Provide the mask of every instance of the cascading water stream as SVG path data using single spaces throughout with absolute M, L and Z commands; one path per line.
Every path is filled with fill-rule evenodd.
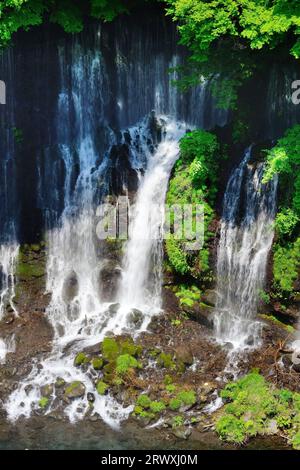
M 108 324 L 108 328 L 117 333 L 128 330 L 135 334 L 146 329 L 152 316 L 160 311 L 161 303 L 162 267 L 163 248 L 162 244 L 165 209 L 164 205 L 170 174 L 179 153 L 179 141 L 187 129 L 185 125 L 168 118 L 160 117 L 163 133 L 162 140 L 153 154 L 148 156 L 147 169 L 140 183 L 135 203 L 131 211 L 129 225 L 129 239 L 125 249 L 124 264 L 121 283 L 117 298 L 120 306 L 116 317 Z M 135 322 L 131 319 L 135 312 L 131 309 L 138 309 L 140 317 Z
M 180 121 L 189 121 L 202 127 L 225 123 L 228 113 L 216 111 L 210 90 L 207 86 L 198 87 L 184 98 L 172 84 L 172 77 L 166 72 L 170 66 L 178 65 L 181 59 L 174 50 L 160 51 L 161 42 L 152 31 L 145 41 L 143 31 L 136 33 L 130 30 L 132 48 L 128 50 L 128 39 L 119 34 L 114 40 L 113 49 L 115 56 L 107 52 L 107 35 L 99 27 L 91 29 L 92 33 L 64 44 L 59 48 L 60 85 L 56 111 L 55 146 L 47 148 L 39 161 L 38 174 L 39 182 L 37 199 L 46 218 L 47 242 L 47 291 L 52 296 L 45 314 L 53 329 L 52 353 L 46 358 L 42 355 L 34 360 L 31 372 L 11 395 L 5 405 L 9 419 L 14 421 L 21 416 L 29 417 L 34 410 L 38 410 L 44 386 L 50 387 L 52 391 L 46 413 L 54 412 L 60 405 L 55 384 L 57 379 L 70 383 L 79 380 L 84 386 L 84 393 L 63 409 L 71 421 L 83 418 L 89 409 L 86 393 L 93 393 L 98 375 L 90 366 L 85 373 L 73 364 L 77 352 L 101 342 L 106 334 L 126 332 L 134 335 L 146 328 L 151 319 L 160 309 L 162 230 L 165 198 L 170 172 L 178 154 L 178 141 L 185 131 L 185 126 Z M 125 146 L 128 150 L 130 167 L 139 175 L 140 183 L 131 215 L 130 237 L 126 246 L 121 284 L 114 302 L 119 304 L 119 308 L 113 309 L 103 299 L 101 292 L 101 273 L 106 261 L 96 234 L 96 208 L 110 195 L 113 150 Z M 127 417 L 132 407 L 124 408 L 108 396 L 96 395 L 92 413 L 100 415 L 103 420 L 114 426 Z M 157 118 L 161 123 L 161 139 L 154 138 L 148 115 L 152 112 L 168 116 Z M 131 323 L 130 314 L 133 309 L 140 309 L 140 324 Z M 126 193 L 128 182 L 125 178 L 120 191 Z
M 11 311 L 16 315 L 18 314 L 14 301 L 15 293 L 15 272 L 16 264 L 19 252 L 19 247 L 17 243 L 12 242 L 8 244 L 2 244 L 0 247 L 0 320 L 2 319 L 8 307 L 10 307 Z
M 130 307 L 144 305 L 141 329 L 145 328 L 152 314 L 157 312 L 159 305 L 161 246 L 160 228 L 162 224 L 163 206 L 170 172 L 178 154 L 178 140 L 184 132 L 184 127 L 169 119 L 162 121 L 163 131 L 162 141 L 158 144 L 151 140 L 150 122 L 147 117 L 137 125 L 123 132 L 120 144 L 128 144 L 131 166 L 137 170 L 144 169 L 145 174 L 141 179 L 132 224 L 131 236 L 127 246 L 125 266 L 126 276 L 120 290 L 121 308 L 112 316 L 107 304 L 102 301 L 100 293 L 100 276 L 103 260 L 96 235 L 96 207 L 109 191 L 109 170 L 111 149 L 118 143 L 116 136 L 107 124 L 103 124 L 106 148 L 101 156 L 95 146 L 98 121 L 105 123 L 103 112 L 104 95 L 106 84 L 105 67 L 98 52 L 83 53 L 82 49 L 75 43 L 72 50 L 73 61 L 70 67 L 68 63 L 68 52 L 60 50 L 60 61 L 62 89 L 58 98 L 57 119 L 57 132 L 59 140 L 59 154 L 64 167 L 64 211 L 58 219 L 55 211 L 48 211 L 49 225 L 48 235 L 47 290 L 52 296 L 46 313 L 54 332 L 52 352 L 47 358 L 36 359 L 30 374 L 9 397 L 6 406 L 9 419 L 14 420 L 21 416 L 29 417 L 34 409 L 38 409 L 44 385 L 52 387 L 52 392 L 47 413 L 55 410 L 59 405 L 55 384 L 58 379 L 70 383 L 79 380 L 85 387 L 83 396 L 71 402 L 63 411 L 72 422 L 82 418 L 89 409 L 86 394 L 94 391 L 96 374 L 91 366 L 85 374 L 73 365 L 76 352 L 100 342 L 108 331 L 116 333 L 123 331 L 136 333 L 134 325 L 130 326 L 126 315 Z M 96 413 L 113 427 L 127 417 L 132 407 L 124 408 L 108 396 L 104 397 L 96 395 L 92 413 Z M 138 240 L 141 232 L 141 226 L 146 220 L 142 210 L 145 205 L 149 215 L 156 216 L 148 228 L 156 231 L 156 238 L 147 240 L 147 249 L 142 253 L 142 246 Z M 139 291 L 139 299 L 131 298 L 134 290 L 132 285 L 137 271 L 143 276 Z M 150 288 L 150 266 L 149 259 L 154 257 L 157 271 L 153 284 Z M 156 293 L 156 304 L 150 310 L 150 300 L 143 299 L 147 289 L 148 295 Z M 139 259 L 134 258 L 136 247 L 139 246 Z M 99 107 L 95 116 L 94 110 L 98 103 Z M 130 282 L 124 287 L 127 276 Z M 53 208 L 58 207 L 55 198 Z
M 15 105 L 13 97 L 10 95 L 7 101 L 7 105 L 1 106 L 0 123 L 0 197 L 1 201 L 0 210 L 0 225 L 1 229 L 0 236 L 0 321 L 8 311 L 16 316 L 18 315 L 16 304 L 14 303 L 15 294 L 15 273 L 19 250 L 19 245 L 16 238 L 17 220 L 17 200 L 15 178 L 16 167 L 15 154 L 15 142 L 13 132 L 15 121 Z M 0 55 L 0 69 L 6 71 L 6 78 L 12 86 L 14 74 L 13 54 L 10 52 L 5 55 Z M 14 340 L 10 337 L 0 338 L 0 363 L 5 362 L 6 354 L 14 351 Z
M 222 221 L 217 263 L 217 302 L 214 320 L 215 332 L 217 340 L 223 343 L 230 343 L 233 351 L 241 351 L 248 347 L 257 347 L 260 341 L 261 323 L 255 319 L 259 302 L 259 293 L 264 289 L 268 256 L 274 237 L 273 224 L 276 208 L 276 197 L 277 181 L 275 180 L 265 185 L 262 182 L 264 167 L 261 163 L 251 163 L 251 148 L 246 151 L 243 161 L 233 172 L 229 180 L 224 197 Z

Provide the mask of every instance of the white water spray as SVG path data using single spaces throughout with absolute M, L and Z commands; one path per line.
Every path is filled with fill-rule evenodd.
M 8 306 L 17 316 L 17 311 L 16 307 L 14 303 L 15 291 L 15 272 L 16 264 L 19 252 L 19 246 L 14 243 L 9 244 L 4 244 L 0 246 L 0 320 L 2 319 Z
M 260 344 L 261 323 L 255 319 L 259 301 L 259 293 L 264 288 L 268 256 L 274 236 L 273 225 L 276 207 L 276 192 L 277 184 L 276 180 L 266 185 L 262 184 L 263 170 L 263 164 L 253 165 L 249 163 L 252 149 L 248 149 L 242 162 L 233 172 L 227 186 L 224 198 L 223 212 L 221 224 L 221 233 L 218 251 L 217 272 L 217 289 L 218 297 L 214 321 L 217 340 L 223 343 L 230 343 L 233 351 L 242 350 L 248 347 L 256 347 Z

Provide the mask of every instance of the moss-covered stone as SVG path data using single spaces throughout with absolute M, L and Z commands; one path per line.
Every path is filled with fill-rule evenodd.
M 176 398 L 172 398 L 169 403 L 169 406 L 172 411 L 176 411 L 181 407 L 182 403 L 180 399 Z
M 84 352 L 79 352 L 76 356 L 74 361 L 74 365 L 76 366 L 80 366 L 89 362 L 89 359 Z
M 176 365 L 172 358 L 172 356 L 173 355 L 162 352 L 163 353 L 160 353 L 157 359 L 157 362 L 160 367 L 163 367 L 167 369 L 174 370 L 176 369 Z
M 78 381 L 74 381 L 67 386 L 64 394 L 66 398 L 73 399 L 82 397 L 85 393 L 85 386 L 82 382 Z
M 104 359 L 109 362 L 115 360 L 119 354 L 119 346 L 116 340 L 112 338 L 107 337 L 106 339 L 105 337 L 102 343 L 102 354 Z
M 295 330 L 293 326 L 292 325 L 288 325 L 282 322 L 277 318 L 273 315 L 262 314 L 258 315 L 263 319 L 272 323 L 279 327 L 283 328 L 290 333 L 293 333 Z
M 105 395 L 109 387 L 109 385 L 103 381 L 98 381 L 97 385 L 96 386 L 96 387 L 98 394 L 102 396 Z
M 45 409 L 48 407 L 49 403 L 49 398 L 47 397 L 42 397 L 39 401 L 39 407 L 44 410 Z
M 149 408 L 151 403 L 151 399 L 145 394 L 141 394 L 137 399 L 137 405 L 143 408 Z
M 152 401 L 150 404 L 150 411 L 156 414 L 159 413 L 163 412 L 166 408 L 165 404 L 161 401 Z
M 101 358 L 96 357 L 92 359 L 92 365 L 95 370 L 101 370 L 103 366 L 103 359 Z

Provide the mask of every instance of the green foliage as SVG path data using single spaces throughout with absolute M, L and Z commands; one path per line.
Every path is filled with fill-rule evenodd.
M 224 406 L 222 416 L 217 420 L 216 429 L 221 439 L 240 444 L 244 442 L 249 438 L 256 435 L 263 435 L 268 434 L 271 422 L 275 421 L 278 428 L 285 432 L 289 438 L 297 440 L 294 436 L 300 431 L 300 422 L 298 415 L 299 394 L 290 391 L 286 389 L 277 390 L 266 382 L 264 378 L 256 371 L 253 371 L 236 382 L 227 384 L 221 394 L 222 398 L 230 402 Z
M 103 381 L 98 381 L 96 387 L 98 394 L 104 396 L 106 392 L 109 387 L 110 386 Z
M 272 315 L 261 314 L 259 315 L 262 319 L 267 320 L 272 322 L 276 325 L 287 330 L 289 333 L 293 333 L 294 332 L 294 328 L 292 325 L 288 325 L 280 321 L 279 319 Z
M 166 374 L 164 378 L 164 383 L 166 386 L 166 388 L 172 385 L 173 386 L 174 386 L 173 384 L 173 380 L 171 376 L 167 374 Z
M 42 397 L 39 401 L 39 407 L 42 409 L 46 409 L 48 406 L 49 402 L 49 398 L 47 397 Z
M 245 441 L 246 436 L 246 432 L 245 425 L 241 420 L 232 415 L 223 415 L 219 420 L 216 426 L 216 430 L 222 440 L 227 440 L 225 441 L 241 444 Z
M 292 445 L 295 450 L 300 450 L 300 431 L 294 435 L 292 439 Z
M 106 21 L 111 21 L 117 16 L 121 13 L 127 12 L 128 10 L 126 6 L 124 1 L 120 0 L 91 0 L 91 15 L 98 19 L 102 19 Z
M 201 291 L 195 286 L 194 285 L 190 287 L 183 284 L 181 284 L 178 290 L 175 295 L 179 298 L 180 305 L 188 307 L 193 307 L 196 302 L 200 302 L 201 295 Z
M 241 119 L 236 119 L 238 120 L 234 121 L 232 135 L 233 142 L 236 143 L 245 142 L 247 138 L 249 130 L 249 125 L 245 123 L 245 121 Z
M 172 398 L 169 403 L 169 406 L 172 411 L 176 411 L 181 407 L 182 403 L 180 399 L 176 398 Z
M 102 343 L 102 354 L 104 359 L 109 362 L 116 360 L 118 356 L 123 355 L 127 355 L 135 357 L 139 357 L 142 352 L 142 347 L 134 343 L 132 339 L 127 339 L 125 340 L 118 338 L 117 339 L 113 338 L 105 337 Z
M 107 337 L 103 339 L 102 346 L 102 352 L 103 358 L 109 361 L 115 360 L 119 354 L 119 346 L 116 340 L 112 338 Z
M 124 375 L 128 373 L 129 369 L 133 369 L 139 367 L 140 367 L 140 365 L 137 360 L 137 359 L 132 356 L 128 354 L 123 354 L 118 357 L 116 361 L 116 370 L 117 374 Z
M 181 401 L 183 405 L 191 406 L 195 404 L 196 402 L 196 395 L 194 391 L 193 390 L 189 390 L 185 391 L 186 390 L 179 392 L 177 395 L 177 399 Z
M 173 393 L 176 389 L 176 385 L 172 384 L 168 384 L 170 385 L 166 385 L 165 388 L 168 393 Z
M 124 340 L 119 342 L 119 350 L 120 354 L 128 354 L 131 356 L 137 357 L 141 355 L 142 351 L 142 346 L 138 345 L 135 344 L 132 339 L 127 339 L 129 340 Z
M 23 131 L 21 129 L 14 127 L 13 130 L 13 134 L 15 141 L 17 144 L 21 144 L 23 141 Z
M 263 181 L 266 182 L 270 181 L 275 175 L 289 176 L 288 186 L 285 190 L 293 187 L 290 204 L 291 204 L 290 210 L 285 209 L 279 217 L 277 224 L 279 224 L 279 229 L 283 230 L 283 234 L 287 234 L 294 228 L 298 221 L 297 218 L 300 214 L 300 138 L 300 125 L 296 125 L 288 130 L 283 138 L 279 139 L 277 144 L 271 150 L 267 150 L 267 164 Z
M 300 220 L 300 125 L 296 125 L 288 130 L 283 138 L 279 139 L 276 145 L 272 149 L 267 151 L 267 163 L 264 178 L 264 182 L 270 181 L 275 175 L 279 175 L 280 210 L 277 215 L 275 222 L 275 227 L 278 240 L 273 249 L 274 253 L 273 273 L 274 281 L 274 288 L 276 295 L 280 298 L 288 299 L 293 294 L 295 283 L 299 276 L 300 264 L 300 240 L 299 236 Z
M 76 356 L 74 362 L 75 366 L 79 366 L 81 365 L 89 362 L 89 359 L 84 352 L 79 352 Z
M 93 368 L 96 370 L 101 370 L 103 366 L 103 362 L 102 358 L 93 358 L 92 363 Z
M 158 356 L 157 361 L 158 365 L 167 369 L 175 370 L 176 369 L 176 365 L 173 360 L 171 354 L 168 354 L 163 352 Z
M 292 235 L 293 232 L 295 228 L 298 224 L 300 220 L 299 216 L 295 214 L 295 212 L 290 208 L 285 208 L 278 212 L 278 213 L 276 217 L 275 224 L 276 231 L 281 239 L 283 237 Z
M 178 427 L 180 427 L 184 425 L 184 420 L 182 416 L 178 415 L 179 416 L 174 416 L 172 419 L 172 428 L 174 429 Z
M 154 413 L 160 413 L 165 410 L 166 407 L 164 403 L 160 401 L 152 401 L 150 404 L 150 410 Z
M 166 241 L 166 250 L 169 261 L 174 270 L 178 273 L 182 275 L 187 274 L 190 270 L 187 260 L 187 255 L 181 246 L 182 244 L 171 235 Z
M 243 80 L 248 78 L 256 67 L 256 51 L 265 51 L 272 50 L 285 41 L 287 37 L 294 41 L 290 52 L 295 58 L 300 58 L 300 41 L 299 37 L 300 25 L 300 2 L 289 2 L 285 0 L 271 0 L 267 2 L 263 0 L 254 0 L 250 1 L 238 0 L 165 0 L 168 5 L 167 13 L 172 16 L 173 20 L 179 23 L 180 42 L 190 49 L 189 66 L 187 71 L 188 75 L 182 81 L 181 86 L 186 87 L 197 82 L 201 76 L 211 77 L 218 72 L 222 74 L 224 81 L 221 106 L 224 100 L 230 107 L 234 107 L 236 103 L 236 90 Z
M 143 409 L 143 408 L 137 405 L 134 409 L 134 415 L 135 415 L 141 418 L 149 420 L 153 419 L 155 416 L 155 414 Z
M 77 33 L 83 30 L 84 16 L 89 13 L 92 17 L 106 21 L 112 21 L 117 15 L 128 11 L 128 7 L 131 7 L 140 2 L 137 0 L 90 0 L 86 1 L 80 0 L 2 0 L 0 4 L 0 46 L 6 45 L 11 41 L 12 35 L 20 29 L 26 30 L 33 26 L 40 25 L 45 19 L 49 18 L 51 22 L 58 23 L 67 33 Z
M 269 304 L 270 302 L 270 295 L 266 292 L 262 290 L 259 291 L 259 296 L 260 300 L 264 302 L 265 304 Z
M 217 190 L 218 167 L 222 154 L 220 147 L 214 134 L 201 130 L 197 130 L 187 133 L 180 141 L 180 157 L 175 167 L 175 171 L 170 181 L 167 196 L 167 203 L 170 208 L 170 217 L 171 225 L 178 221 L 178 215 L 176 211 L 188 204 L 192 205 L 192 213 L 193 221 L 188 223 L 186 219 L 182 225 L 182 240 L 178 234 L 170 235 L 166 241 L 166 251 L 169 262 L 174 271 L 182 276 L 205 277 L 209 271 L 209 252 L 207 245 L 213 234 L 209 232 L 208 228 L 214 217 L 214 212 L 211 206 L 214 202 Z M 196 211 L 200 209 L 198 205 L 202 205 L 204 214 L 204 245 L 200 250 L 188 250 L 186 244 L 189 240 L 186 234 L 195 232 Z M 172 211 L 172 207 L 177 209 Z
M 278 244 L 274 246 L 273 266 L 274 286 L 276 290 L 282 293 L 287 295 L 292 293 L 294 289 L 294 284 L 299 275 L 300 263 L 300 237 L 293 243 L 289 243 L 285 246 L 281 246 Z
M 140 394 L 138 398 L 136 404 L 137 402 L 137 405 L 143 408 L 149 408 L 151 403 L 151 402 L 150 398 L 146 395 L 144 394 Z
M 282 402 L 286 403 L 290 403 L 291 402 L 293 398 L 293 394 L 290 390 L 286 389 L 281 389 L 279 393 L 279 398 Z

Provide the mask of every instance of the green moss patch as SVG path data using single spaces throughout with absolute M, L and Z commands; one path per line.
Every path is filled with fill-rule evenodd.
M 105 394 L 109 387 L 109 385 L 102 381 L 98 381 L 96 388 L 99 395 L 105 395 Z
M 42 409 L 46 409 L 48 407 L 49 403 L 49 398 L 47 397 L 42 397 L 39 401 L 39 407 Z
M 268 383 L 257 371 L 253 371 L 236 382 L 229 383 L 221 393 L 221 397 L 228 402 L 223 408 L 221 417 L 216 421 L 216 430 L 222 440 L 229 442 L 240 444 L 244 443 L 251 437 L 258 435 L 276 434 L 277 432 L 287 437 L 296 449 L 299 442 L 297 436 L 300 431 L 300 394 L 284 389 L 280 390 Z
M 81 352 L 79 352 L 76 356 L 74 361 L 74 365 L 76 366 L 80 366 L 89 362 L 89 358 L 87 357 L 85 353 Z

